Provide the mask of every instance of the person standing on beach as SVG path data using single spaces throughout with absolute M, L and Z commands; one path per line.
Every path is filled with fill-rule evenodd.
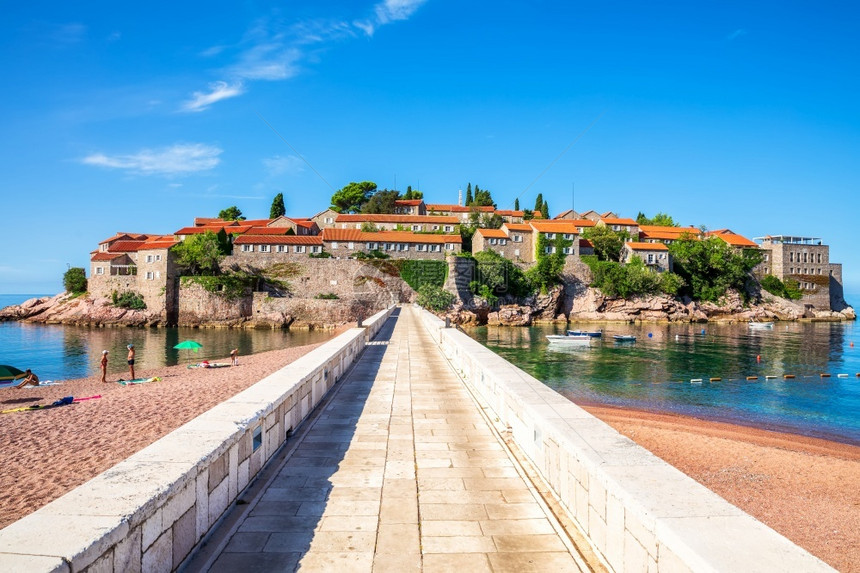
M 230 351 L 231 362 L 231 366 L 238 366 L 238 348 L 235 348 Z
M 135 350 L 133 344 L 128 344 L 127 346 L 128 350 L 127 361 L 129 368 L 131 378 L 129 379 L 134 380 L 135 378 L 134 366 L 135 360 Z
M 101 382 L 107 382 L 106 377 L 106 372 L 108 361 L 108 350 L 103 350 L 100 364 L 101 368 Z

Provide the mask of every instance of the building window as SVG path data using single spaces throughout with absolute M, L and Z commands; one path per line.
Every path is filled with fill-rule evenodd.
M 794 272 L 794 268 L 792 267 L 790 267 L 789 272 L 791 274 L 795 273 Z
M 506 245 L 507 240 L 505 239 L 499 239 L 498 241 L 499 245 L 503 246 Z
M 769 260 L 769 256 L 766 252 L 763 256 L 763 261 L 766 262 Z
M 253 252 L 254 249 L 252 245 L 243 244 L 242 247 L 242 252 Z
M 549 246 L 545 247 L 545 253 L 550 254 L 554 253 L 556 252 L 556 248 L 553 246 Z
M 491 245 L 496 245 L 497 241 L 495 238 L 490 238 L 489 240 L 488 238 L 488 243 Z
M 563 249 L 563 253 L 566 255 L 568 255 L 573 254 L 573 248 L 571 247 L 564 247 Z
M 156 279 L 160 279 L 160 271 L 155 271 L 155 277 Z
M 546 233 L 545 235 L 546 239 L 551 240 L 555 239 L 556 235 L 555 233 Z
M 325 223 L 327 224 L 331 224 L 335 221 L 334 220 L 332 217 L 326 217 L 325 219 Z
M 96 274 L 99 275 L 103 275 L 104 273 L 104 268 L 100 266 L 98 267 L 96 267 Z
M 653 253 L 649 253 L 647 256 L 647 262 L 648 264 L 652 264 L 655 262 L 654 259 L 654 255 Z
M 260 245 L 260 252 L 270 252 L 270 246 L 268 245 Z
M 520 255 L 520 251 L 519 249 L 515 249 L 514 254 L 517 257 L 521 256 Z
M 147 255 L 146 258 L 146 262 L 149 263 L 153 262 L 153 255 Z
M 402 244 L 398 244 L 397 250 L 400 251 L 407 251 L 410 249 L 409 248 L 408 244 L 400 243 Z
M 312 253 L 319 253 L 322 251 L 322 247 L 320 246 L 312 246 L 311 249 Z
M 514 242 L 520 243 L 524 240 L 523 239 L 522 235 L 516 234 L 512 236 L 513 243 Z
M 331 249 L 334 250 L 338 248 L 338 242 L 334 241 L 331 244 Z
M 790 262 L 794 262 L 794 252 L 790 252 Z
M 440 226 L 438 225 L 433 225 L 432 229 L 434 230 L 432 231 L 438 231 L 440 230 Z
M 147 271 L 145 276 L 146 280 L 153 280 L 154 276 L 154 273 L 150 271 L 148 273 Z
M 281 253 L 284 252 L 285 252 L 285 245 L 278 245 L 277 248 L 277 252 Z
M 433 252 L 440 252 L 440 245 L 436 244 L 430 246 L 430 251 Z
M 803 263 L 807 263 L 807 253 L 805 252 L 803 252 Z
M 421 225 L 412 225 L 411 228 L 412 231 L 421 231 L 422 228 Z
M 158 262 L 162 260 L 162 256 L 160 254 L 156 254 L 158 255 L 155 255 L 155 261 Z
M 423 244 L 417 244 L 416 246 L 416 250 L 420 252 L 425 252 L 427 249 L 427 245 Z
M 817 256 L 817 263 L 821 264 L 821 253 L 818 253 Z
M 354 244 L 353 242 L 349 242 L 347 246 L 348 249 L 353 250 L 354 248 Z
M 360 224 L 356 224 L 356 229 L 361 230 L 361 226 L 363 226 L 359 223 Z
M 445 225 L 444 230 L 446 232 L 452 232 L 453 230 L 453 226 L 451 225 Z
M 563 238 L 566 240 L 572 240 L 573 236 L 572 234 L 567 233 L 563 235 Z
M 376 250 L 378 249 L 378 245 L 377 243 L 368 242 L 366 245 L 367 250 Z
M 298 245 L 294 246 L 294 252 L 297 253 L 305 253 L 306 251 L 306 247 L 303 245 Z
M 450 243 L 446 243 L 445 245 L 445 249 L 448 250 L 454 250 L 454 244 Z

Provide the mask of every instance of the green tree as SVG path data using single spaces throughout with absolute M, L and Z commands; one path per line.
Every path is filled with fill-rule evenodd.
M 467 189 L 465 199 L 465 206 L 471 206 L 472 202 L 473 202 L 472 191 L 471 183 L 467 183 Z
M 674 222 L 673 218 L 669 215 L 661 212 L 659 212 L 652 218 L 648 218 L 641 210 L 637 215 L 636 220 L 639 225 L 671 226 L 676 227 L 680 225 Z
M 241 221 L 247 219 L 243 215 L 241 211 L 238 207 L 234 205 L 222 210 L 218 214 L 218 218 L 227 221 Z
M 63 284 L 66 291 L 73 294 L 78 294 L 86 292 L 87 288 L 87 280 L 84 268 L 76 267 L 72 267 L 65 272 L 63 278 Z
M 218 273 L 220 263 L 224 256 L 217 235 L 209 230 L 204 233 L 189 236 L 171 249 L 175 253 L 177 265 L 187 274 L 194 275 L 214 275 Z
M 418 295 L 416 301 L 422 307 L 439 312 L 443 311 L 450 307 L 456 299 L 454 295 L 444 290 L 440 287 L 429 284 L 423 284 L 418 289 Z
M 514 209 L 515 211 L 519 211 L 520 210 L 519 199 L 517 198 L 516 197 L 514 205 Z
M 364 205 L 373 195 L 376 192 L 377 186 L 374 182 L 365 181 L 360 183 L 352 182 L 345 186 L 334 194 L 331 199 L 331 208 L 340 213 L 359 213 Z
M 537 212 L 537 211 L 541 211 L 543 207 L 543 197 L 541 192 L 537 196 L 535 203 L 534 211 Z
M 402 199 L 407 200 L 416 200 L 423 199 L 423 193 L 416 190 L 412 190 L 411 185 L 407 187 L 407 192 L 403 195 Z
M 618 262 L 621 256 L 621 252 L 629 235 L 624 231 L 614 231 L 610 227 L 603 225 L 599 225 L 586 229 L 581 236 L 591 242 L 594 248 L 594 252 L 599 261 L 613 261 Z
M 550 216 L 548 202 L 544 199 L 542 206 L 541 213 L 543 218 L 546 219 L 550 219 Z
M 533 211 L 528 209 L 524 209 L 523 212 L 523 217 L 524 221 L 531 220 L 534 218 L 534 213 Z
M 389 190 L 379 190 L 372 195 L 366 203 L 361 207 L 361 212 L 367 214 L 393 214 L 395 211 L 395 203 L 400 197 L 399 191 Z
M 283 193 L 278 193 L 274 198 L 270 210 L 269 219 L 275 219 L 284 215 L 286 211 L 284 202 Z
M 489 190 L 481 190 L 476 184 L 475 189 L 474 197 L 472 205 L 477 206 L 495 206 L 493 199 Z
M 525 274 L 533 289 L 544 293 L 552 286 L 562 281 L 561 275 L 566 261 L 565 249 L 573 246 L 573 241 L 565 239 L 563 233 L 556 233 L 554 240 L 547 239 L 544 233 L 537 233 L 537 259 L 535 265 L 528 269 Z
M 724 295 L 728 289 L 734 289 L 746 296 L 746 285 L 751 277 L 750 272 L 762 259 L 761 253 L 756 249 L 749 249 L 738 252 L 722 240 L 716 237 L 700 240 L 688 235 L 682 235 L 681 239 L 670 245 L 669 250 L 673 258 L 675 271 L 684 279 L 686 285 L 685 290 L 694 300 L 716 301 Z
M 473 254 L 476 264 L 475 280 L 470 283 L 470 288 L 474 294 L 478 294 L 489 300 L 509 294 L 517 297 L 529 295 L 531 289 L 522 270 L 511 261 L 503 256 L 490 250 Z

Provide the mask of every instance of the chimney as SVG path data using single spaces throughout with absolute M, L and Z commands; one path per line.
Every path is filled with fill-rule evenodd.
M 458 206 L 462 206 L 463 202 L 462 190 L 461 188 L 458 192 Z

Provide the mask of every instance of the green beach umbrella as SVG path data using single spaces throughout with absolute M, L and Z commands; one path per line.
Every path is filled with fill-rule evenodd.
M 185 340 L 174 346 L 174 349 L 185 350 L 192 350 L 196 353 L 201 346 L 202 348 L 202 344 L 192 340 Z
M 0 365 L 0 380 L 13 380 L 24 376 L 25 372 L 19 369 L 12 366 L 6 365 Z

